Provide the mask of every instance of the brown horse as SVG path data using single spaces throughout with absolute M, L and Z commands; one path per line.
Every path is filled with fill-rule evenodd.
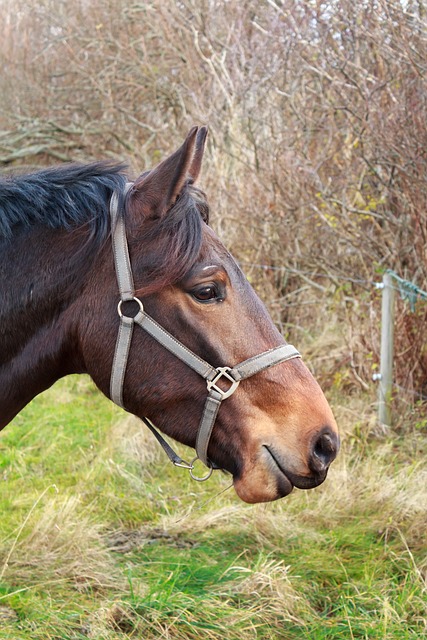
M 88 373 L 102 392 L 139 417 L 147 416 L 166 434 L 197 449 L 206 464 L 232 473 L 237 494 L 247 502 L 270 501 L 289 494 L 293 487 L 312 488 L 322 483 L 339 447 L 336 422 L 321 390 L 294 348 L 286 344 L 240 269 L 208 225 L 208 207 L 204 194 L 193 185 L 199 174 L 207 130 L 194 128 L 175 154 L 127 185 L 123 167 L 106 164 L 70 165 L 0 181 L 0 428 L 4 427 L 35 396 L 69 373 Z M 109 209 L 114 217 L 110 225 Z M 113 258 L 113 241 L 117 273 Z

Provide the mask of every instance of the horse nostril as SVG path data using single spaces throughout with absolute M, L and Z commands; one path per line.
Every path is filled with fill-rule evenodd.
M 326 470 L 337 455 L 339 447 L 339 440 L 337 435 L 328 428 L 326 428 L 313 440 L 308 464 L 311 470 L 318 473 Z

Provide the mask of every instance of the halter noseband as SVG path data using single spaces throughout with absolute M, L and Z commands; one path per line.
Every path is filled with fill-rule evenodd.
M 188 468 L 192 477 L 200 481 L 208 479 L 216 466 L 209 461 L 207 452 L 214 424 L 222 401 L 229 397 L 235 392 L 241 381 L 261 371 L 290 359 L 301 357 L 298 351 L 291 345 L 281 345 L 248 359 L 233 367 L 219 367 L 215 368 L 194 353 L 175 338 L 145 312 L 142 301 L 135 296 L 134 285 L 126 235 L 123 209 L 119 206 L 132 184 L 127 182 L 123 195 L 116 190 L 111 197 L 110 208 L 113 252 L 120 297 L 118 308 L 120 323 L 113 362 L 110 383 L 110 396 L 112 401 L 124 408 L 123 399 L 123 387 L 134 325 L 139 325 L 157 341 L 206 380 L 208 393 L 196 439 L 196 456 L 190 464 L 181 459 L 164 439 L 147 418 L 142 419 L 154 434 L 173 463 L 177 466 Z M 133 317 L 126 316 L 122 311 L 123 302 L 134 301 L 138 306 L 138 313 Z M 197 458 L 209 468 L 208 473 L 200 479 L 192 472 Z M 224 392 L 218 385 L 220 380 L 230 385 Z

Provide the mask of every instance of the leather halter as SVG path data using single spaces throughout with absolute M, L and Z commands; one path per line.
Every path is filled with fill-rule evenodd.
M 292 345 L 284 344 L 250 358 L 233 367 L 214 367 L 198 356 L 175 338 L 145 312 L 142 301 L 135 296 L 134 285 L 125 228 L 123 201 L 133 183 L 127 183 L 123 193 L 115 191 L 111 198 L 110 207 L 113 253 L 120 297 L 118 308 L 120 323 L 112 368 L 110 383 L 110 396 L 112 401 L 123 408 L 123 388 L 134 325 L 138 325 L 173 354 L 206 380 L 208 392 L 197 436 L 195 449 L 197 455 L 190 464 L 182 460 L 173 450 L 147 418 L 142 419 L 154 434 L 174 464 L 189 469 L 193 478 L 200 481 L 205 480 L 211 475 L 213 468 L 219 468 L 209 461 L 207 452 L 212 432 L 221 403 L 235 392 L 241 381 L 261 371 L 290 359 L 302 357 Z M 138 313 L 133 317 L 126 316 L 122 310 L 123 302 L 134 301 L 138 306 Z M 201 478 L 196 477 L 193 471 L 197 458 L 209 468 L 208 473 Z M 219 381 L 229 386 L 225 391 L 218 385 Z

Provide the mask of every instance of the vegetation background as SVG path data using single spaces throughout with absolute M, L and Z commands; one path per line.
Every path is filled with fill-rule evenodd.
M 6 172 L 61 162 L 111 158 L 127 161 L 134 173 L 151 166 L 179 145 L 192 124 L 209 124 L 210 134 L 202 181 L 213 211 L 213 227 L 236 255 L 285 335 L 300 347 L 334 406 L 344 445 L 325 485 L 311 492 L 298 492 L 276 504 L 249 506 L 239 503 L 222 476 L 199 488 L 169 466 L 140 426 L 102 398 L 85 378 L 68 378 L 34 401 L 0 437 L 0 463 L 2 474 L 0 534 L 0 639 L 146 638 L 399 639 L 427 637 L 427 509 L 426 430 L 427 356 L 424 337 L 427 305 L 419 301 L 414 312 L 400 300 L 396 323 L 394 426 L 386 430 L 376 424 L 373 374 L 378 366 L 380 299 L 374 284 L 388 267 L 427 291 L 427 7 L 424 0 L 171 0 L 139 2 L 120 0 L 0 0 L 0 163 Z

